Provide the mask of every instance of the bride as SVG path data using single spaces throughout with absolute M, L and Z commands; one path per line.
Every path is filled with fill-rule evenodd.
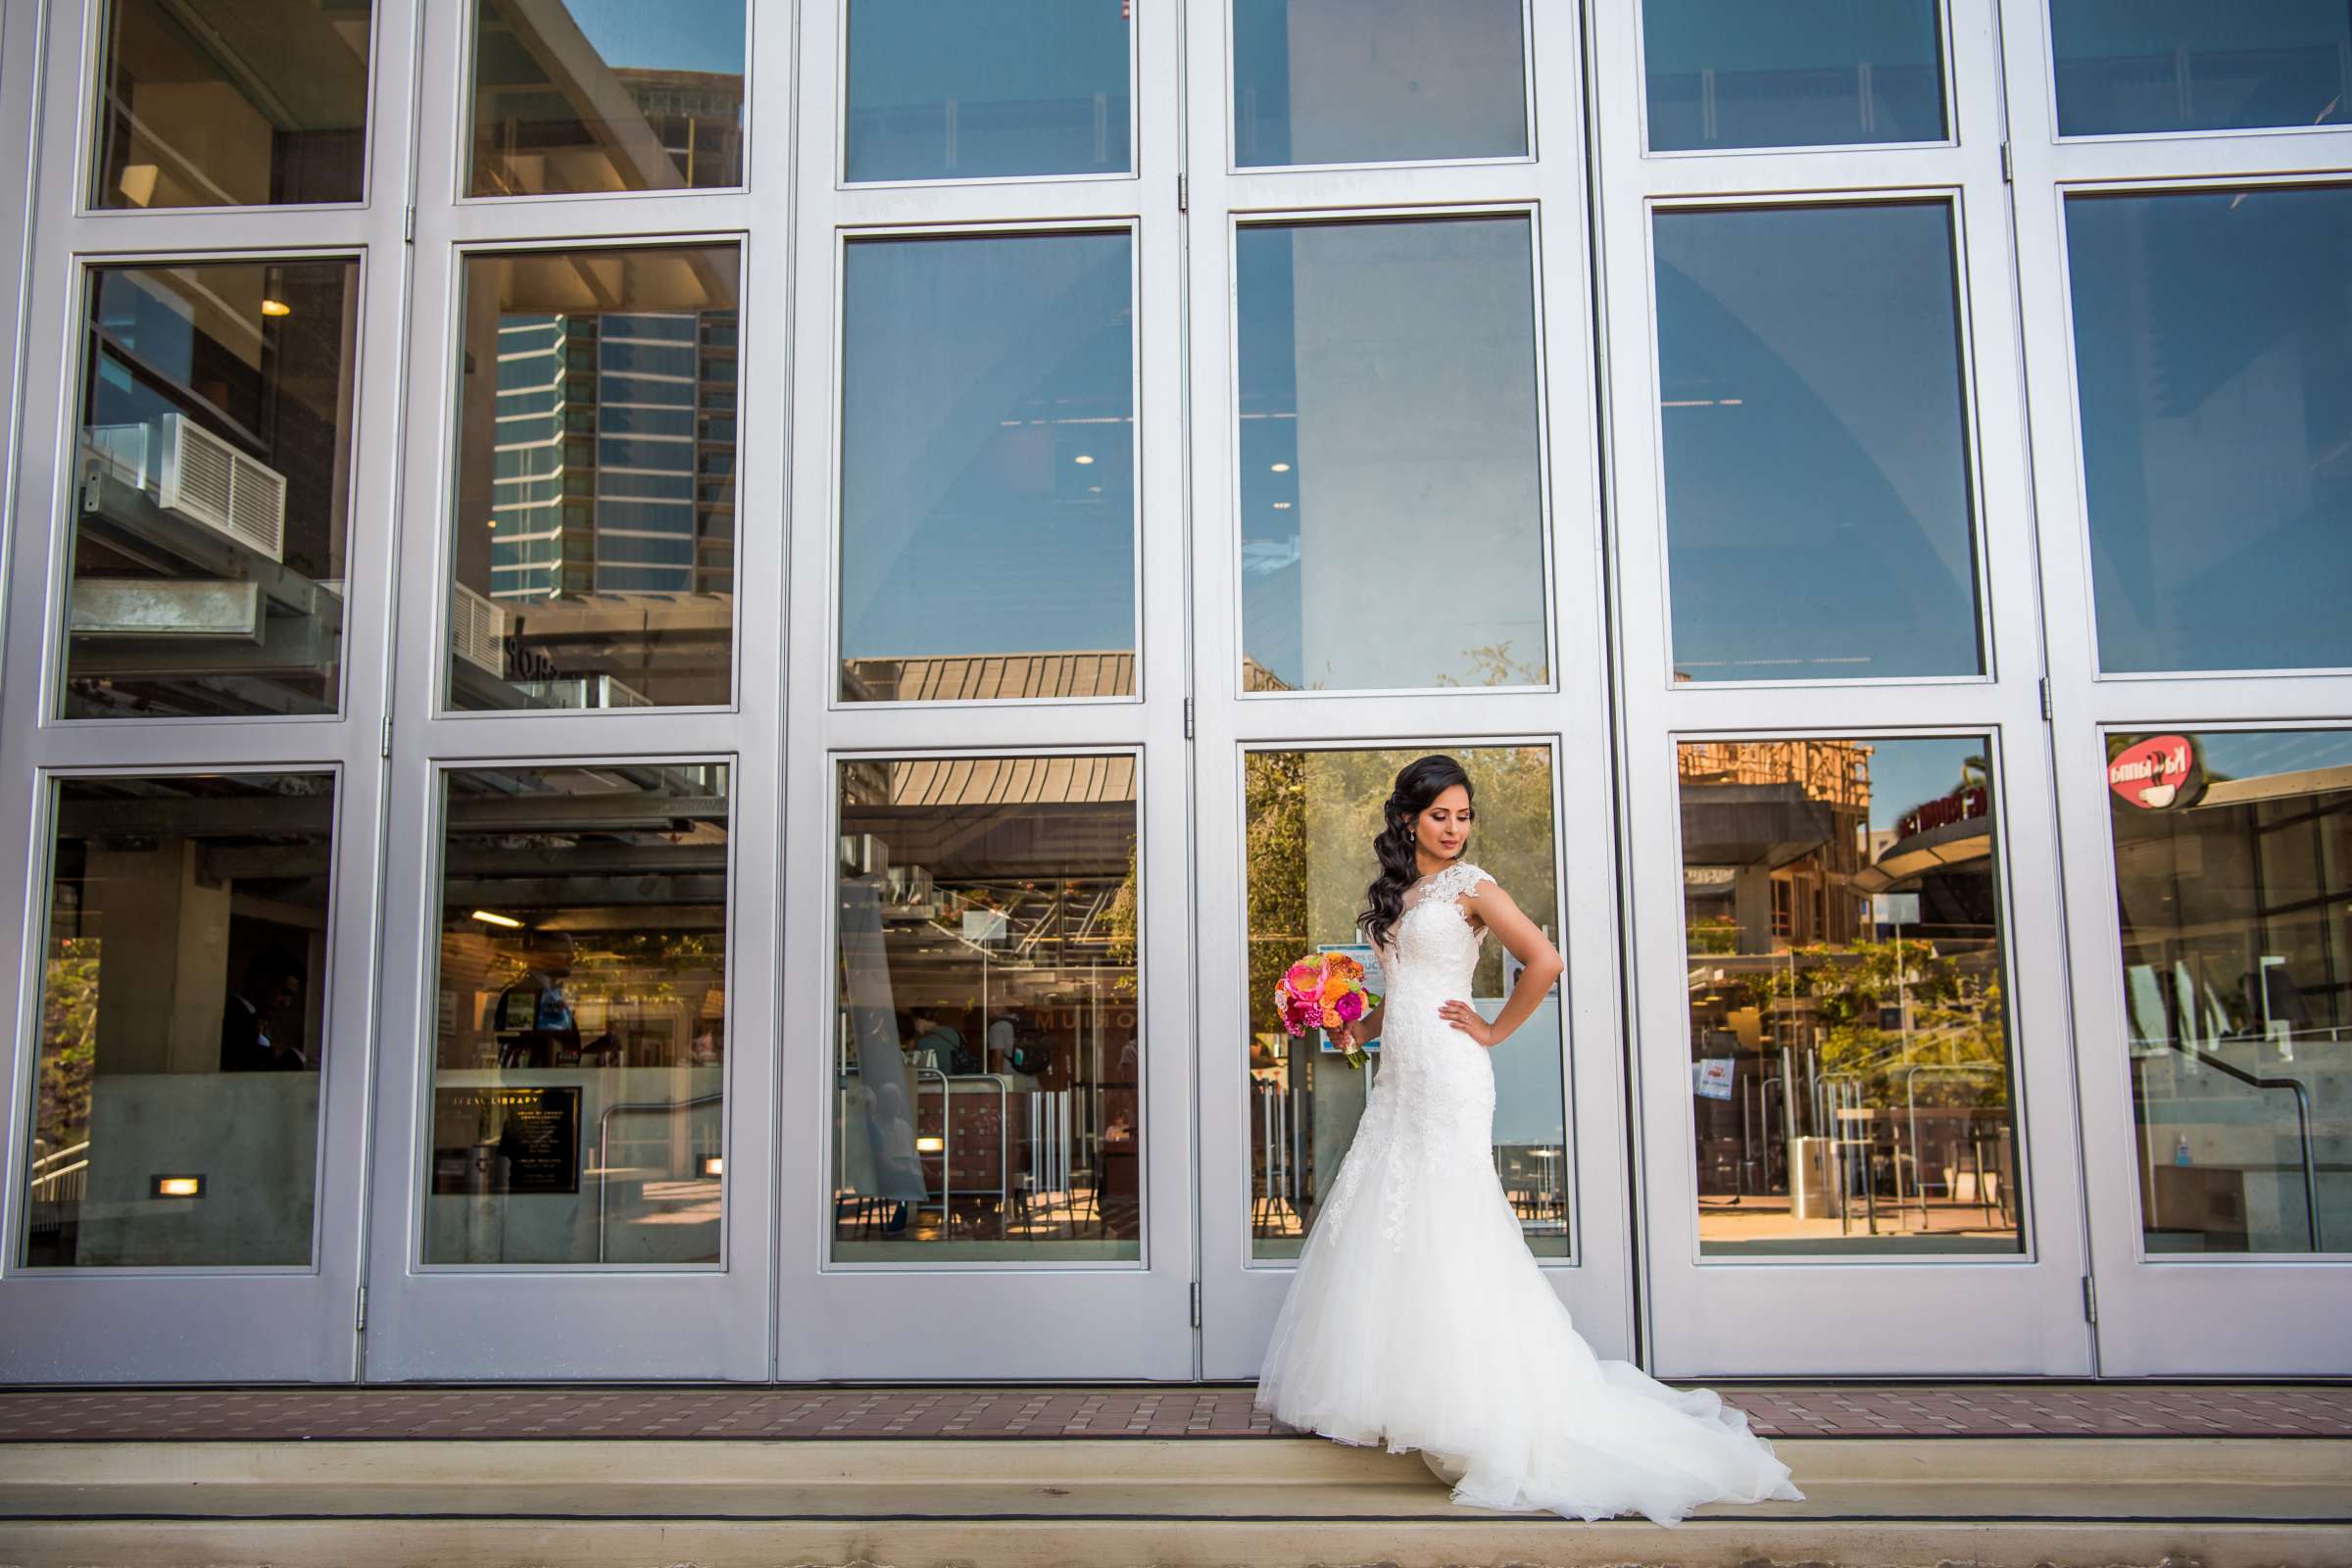
M 1488 1054 L 1527 1018 L 1564 970 L 1557 950 L 1495 882 L 1462 857 L 1473 819 L 1471 779 L 1451 757 L 1425 756 L 1398 772 L 1375 845 L 1381 867 L 1360 923 L 1387 972 L 1383 1006 L 1334 1034 L 1343 1049 L 1379 1038 L 1381 1065 L 1355 1137 L 1303 1248 L 1262 1366 L 1254 1403 L 1281 1422 L 1350 1444 L 1419 1451 L 1460 1503 L 1515 1511 L 1548 1510 L 1592 1520 L 1632 1512 L 1672 1524 L 1705 1501 L 1802 1500 L 1787 1467 L 1740 1412 L 1709 1391 L 1676 1392 L 1624 1361 L 1598 1359 L 1536 1264 L 1491 1161 L 1494 1076 Z M 1501 1012 L 1489 1022 L 1467 1001 L 1473 968 L 1490 932 L 1525 966 Z

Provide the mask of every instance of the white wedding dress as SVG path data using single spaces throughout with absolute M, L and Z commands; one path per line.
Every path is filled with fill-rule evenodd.
M 1387 983 L 1378 1072 L 1357 1131 L 1304 1245 L 1260 1373 L 1254 1403 L 1281 1422 L 1349 1444 L 1420 1451 L 1459 1503 L 1514 1511 L 1551 1511 L 1592 1520 L 1633 1512 L 1669 1524 L 1708 1501 L 1802 1500 L 1788 1470 L 1740 1411 L 1709 1391 L 1676 1392 L 1626 1362 L 1597 1358 L 1535 1262 L 1491 1160 L 1494 1083 L 1490 1052 L 1438 1014 L 1444 1001 L 1466 1000 L 1486 928 L 1472 926 L 1456 900 L 1488 879 L 1478 867 L 1457 860 L 1416 884 L 1382 955 Z

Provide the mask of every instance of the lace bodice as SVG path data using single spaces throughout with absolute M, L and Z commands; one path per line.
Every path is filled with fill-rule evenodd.
M 1392 991 L 1400 985 L 1431 983 L 1464 995 L 1488 928 L 1472 925 L 1459 906 L 1458 900 L 1492 878 L 1475 864 L 1457 859 L 1406 889 L 1401 913 L 1381 954 Z M 1437 906 L 1426 918 L 1419 912 L 1431 905 Z M 1452 919 L 1437 918 L 1439 909 L 1452 914 Z

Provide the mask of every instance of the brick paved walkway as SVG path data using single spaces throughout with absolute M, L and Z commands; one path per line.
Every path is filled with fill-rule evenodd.
M 356 1439 L 636 1438 L 715 1439 L 1179 1437 L 1290 1436 L 1253 1410 L 1248 1386 L 843 1388 L 518 1387 L 38 1390 L 0 1390 L 0 1442 Z M 1755 1386 L 1716 1385 L 1770 1437 L 2075 1436 L 2352 1437 L 2352 1385 L 1925 1384 Z

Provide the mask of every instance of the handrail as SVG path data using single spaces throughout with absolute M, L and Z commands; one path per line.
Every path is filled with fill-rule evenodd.
M 1913 1187 L 1919 1201 L 1923 1232 L 1929 1223 L 1925 1183 L 1920 1173 L 1920 1150 L 1914 1081 L 1917 1073 L 1990 1074 L 1997 1078 L 2006 1074 L 2004 1065 L 1985 1063 L 1915 1063 L 1907 1069 L 1904 1076 L 1908 1132 L 1911 1149 Z M 1987 1223 L 1991 1218 L 1990 1205 L 1984 1201 L 1985 1176 L 1980 1156 L 1972 1153 L 1972 1158 L 1979 1158 L 1979 1167 L 1975 1174 L 1979 1198 L 1978 1206 L 1985 1208 Z M 2008 1204 L 2006 1182 L 2001 1205 L 2005 1214 Z M 1945 1201 L 1956 1203 L 1947 1183 Z M 1900 1192 L 1898 1168 L 1898 1206 L 1906 1202 Z
M 2216 1068 L 2229 1076 L 2259 1090 L 2288 1090 L 2295 1096 L 2301 1162 L 2305 1176 L 2305 1201 L 2313 1252 L 2325 1251 L 2317 1193 L 2316 1164 L 2310 1128 L 2310 1107 L 2308 1087 L 2298 1079 L 2261 1076 L 2177 1039 L 2167 1037 L 2157 1043 Z
M 611 1166 L 609 1125 L 611 1118 L 617 1113 L 630 1112 L 668 1111 L 672 1113 L 702 1105 L 722 1102 L 724 1098 L 723 1091 L 679 1101 L 615 1102 L 605 1107 L 599 1116 L 597 1149 L 599 1157 L 598 1217 L 597 1224 L 598 1259 L 600 1263 L 607 1260 L 607 1199 Z

